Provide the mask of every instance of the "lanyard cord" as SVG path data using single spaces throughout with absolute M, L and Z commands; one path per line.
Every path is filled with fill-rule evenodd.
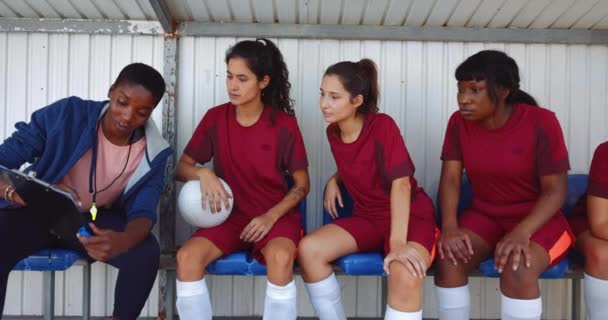
M 94 173 L 93 178 L 93 182 L 94 192 L 92 198 L 92 204 L 90 210 L 89 210 L 93 220 L 95 220 L 97 215 L 96 198 L 97 194 L 107 190 L 122 176 L 125 171 L 127 167 L 131 152 L 132 147 L 132 143 L 133 133 L 131 133 L 128 138 L 129 147 L 128 150 L 127 158 L 123 167 L 119 174 L 106 186 L 100 190 L 97 190 L 97 161 L 95 161 L 95 165 L 93 169 Z M 101 126 L 101 120 L 98 129 L 98 133 Z

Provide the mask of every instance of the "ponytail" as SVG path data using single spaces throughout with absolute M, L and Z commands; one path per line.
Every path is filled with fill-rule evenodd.
M 534 98 L 529 94 L 526 92 L 520 89 L 516 89 L 515 91 L 509 94 L 506 98 L 506 102 L 509 104 L 517 104 L 521 103 L 536 106 L 538 106 L 538 104 Z
M 326 71 L 324 75 L 333 75 L 337 76 L 343 87 L 350 93 L 351 97 L 355 97 L 360 94 L 363 98 L 363 102 L 361 106 L 357 108 L 357 112 L 362 114 L 375 113 L 379 112 L 378 103 L 379 97 L 378 74 L 376 65 L 372 60 L 365 58 L 357 62 L 345 61 L 339 62 L 329 67 Z

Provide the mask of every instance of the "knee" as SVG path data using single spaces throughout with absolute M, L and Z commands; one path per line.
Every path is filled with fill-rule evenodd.
M 177 267 L 178 271 L 188 269 L 194 266 L 201 266 L 201 269 L 204 269 L 206 267 L 204 255 L 204 252 L 198 248 L 191 246 L 182 246 L 178 251 L 176 255 Z
M 320 241 L 316 241 L 314 238 L 308 237 L 304 237 L 300 242 L 298 246 L 298 258 L 304 263 L 309 263 L 322 260 L 322 246 Z
M 437 258 L 434 263 L 434 265 L 436 272 L 434 279 L 436 285 L 440 287 L 453 287 L 465 285 L 467 280 L 467 275 L 461 263 L 457 266 L 453 265 L 447 258 L 443 259 Z
M 389 284 L 389 288 L 391 295 L 395 295 L 402 299 L 407 299 L 413 295 L 416 296 L 420 294 L 424 279 L 412 274 L 405 265 L 400 262 L 394 261 L 389 266 L 389 274 L 388 278 Z
M 265 258 L 267 265 L 272 266 L 280 270 L 290 270 L 293 268 L 293 264 L 295 256 L 295 251 L 288 248 L 278 247 L 273 248 L 267 248 L 270 250 L 265 250 L 264 258 Z
M 501 275 L 500 284 L 501 282 L 501 288 L 503 292 L 507 292 L 515 297 L 526 297 L 538 287 L 538 274 L 525 266 L 521 265 L 515 270 L 512 269 L 512 264 L 508 264 L 509 267 L 504 269 Z
M 604 268 L 608 263 L 608 242 L 598 241 L 588 241 L 584 248 L 585 263 L 586 267 L 589 267 L 595 269 Z

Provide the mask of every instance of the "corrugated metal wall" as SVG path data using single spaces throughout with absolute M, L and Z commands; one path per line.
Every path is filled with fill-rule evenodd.
M 106 98 L 109 87 L 122 68 L 129 63 L 137 61 L 147 63 L 162 71 L 163 61 L 163 39 L 159 37 L 139 36 L 79 35 L 34 33 L 0 33 L 0 140 L 14 132 L 14 122 L 29 119 L 29 115 L 37 109 L 61 98 L 71 95 L 102 100 Z M 4 311 L 5 315 L 40 315 L 42 311 L 42 272 L 11 272 Z M 56 293 L 55 308 L 58 315 L 80 315 L 82 310 L 82 267 L 76 266 L 65 272 L 58 272 L 56 276 Z M 92 267 L 91 312 L 93 316 L 111 315 L 114 292 L 114 284 L 117 274 L 117 269 L 96 262 Z M 155 288 L 141 315 L 157 315 L 158 290 Z M 162 109 L 158 107 L 153 116 L 157 124 L 161 123 Z
M 416 177 L 432 196 L 436 194 L 440 165 L 439 154 L 447 119 L 456 108 L 456 85 L 452 75 L 456 65 L 472 53 L 485 48 L 504 49 L 519 62 L 522 75 L 522 87 L 534 95 L 540 103 L 556 112 L 562 124 L 570 152 L 573 172 L 586 172 L 594 147 L 608 137 L 606 102 L 608 85 L 608 46 L 589 46 L 414 42 L 351 41 L 282 39 L 278 41 L 290 70 L 297 115 L 308 151 L 312 189 L 308 197 L 308 229 L 318 227 L 321 222 L 320 212 L 323 183 L 335 168 L 324 134 L 325 125 L 318 111 L 318 94 L 321 75 L 327 66 L 340 60 L 370 57 L 379 64 L 381 85 L 381 109 L 395 118 L 401 129 L 417 168 Z M 98 99 L 103 99 L 112 80 L 123 66 L 132 61 L 144 61 L 162 70 L 163 38 L 146 36 L 128 36 L 0 33 L 0 139 L 13 132 L 13 123 L 24 119 L 37 108 L 67 95 L 76 95 Z M 208 108 L 227 101 L 224 84 L 225 66 L 223 61 L 225 50 L 237 40 L 233 38 L 189 38 L 180 39 L 178 102 L 178 154 L 182 151 L 200 118 Z M 242 315 L 261 314 L 266 280 L 262 277 L 210 277 L 215 315 Z M 349 316 L 371 317 L 380 315 L 380 279 L 376 277 L 340 277 L 343 288 L 344 302 Z M 4 314 L 40 314 L 42 305 L 41 274 L 13 272 L 10 279 Z M 56 309 L 59 315 L 78 315 L 81 309 L 81 268 L 75 267 L 64 273 L 58 273 Z M 477 318 L 499 318 L 498 282 L 494 279 L 472 279 L 472 317 Z M 111 315 L 115 270 L 99 264 L 93 264 L 92 315 Z M 560 319 L 569 318 L 569 281 L 545 281 L 542 285 L 546 319 Z M 427 279 L 424 317 L 437 317 L 431 287 L 432 279 Z M 298 278 L 300 316 L 311 316 L 313 312 Z M 157 288 L 152 295 L 142 315 L 156 316 Z M 178 244 L 188 237 L 190 228 L 179 221 L 178 226 Z M 158 109 L 153 118 L 160 124 L 160 114 Z

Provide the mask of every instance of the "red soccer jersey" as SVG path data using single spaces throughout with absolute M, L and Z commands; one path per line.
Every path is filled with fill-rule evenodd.
M 589 173 L 589 176 L 587 192 L 583 195 L 579 199 L 574 210 L 574 214 L 573 218 L 584 217 L 586 220 L 587 212 L 587 194 L 603 198 L 608 199 L 608 142 L 604 142 L 597 147 L 594 153 Z M 581 231 L 581 228 L 577 222 L 573 222 L 573 228 L 577 231 Z M 585 222 L 585 229 L 588 228 Z
M 473 190 L 473 208 L 490 215 L 521 218 L 529 213 L 540 195 L 540 177 L 569 171 L 568 155 L 560 125 L 554 113 L 541 107 L 519 104 L 503 127 L 493 130 L 486 129 L 471 121 L 466 121 L 457 110 L 451 117 L 447 127 L 442 154 L 442 160 L 458 160 L 462 162 Z
M 608 199 L 608 142 L 604 142 L 597 147 L 594 154 L 590 169 L 589 176 L 588 189 L 587 193 L 594 196 Z
M 258 121 L 250 127 L 241 126 L 236 119 L 236 107 L 229 102 L 211 109 L 206 113 L 196 129 L 184 152 L 199 163 L 203 164 L 213 159 L 214 170 L 217 176 L 225 180 L 233 191 L 234 205 L 232 214 L 243 214 L 252 218 L 265 213 L 284 198 L 288 189 L 285 179 L 286 170 L 291 173 L 299 169 L 307 168 L 308 164 L 303 140 L 295 117 L 289 115 L 282 111 L 277 111 L 274 117 L 274 124 L 271 123 L 271 107 L 266 106 Z
M 412 189 L 412 200 L 419 189 L 413 176 L 415 169 L 398 127 L 392 118 L 385 114 L 370 114 L 366 117 L 361 131 L 357 140 L 351 143 L 344 143 L 338 135 L 337 126 L 333 124 L 327 127 L 327 133 L 332 152 L 335 159 L 340 177 L 353 199 L 355 204 L 353 215 L 362 215 L 366 217 L 376 217 L 380 219 L 390 219 L 390 194 L 392 181 L 401 177 L 409 176 Z M 410 209 L 411 214 L 418 214 L 413 200 Z

